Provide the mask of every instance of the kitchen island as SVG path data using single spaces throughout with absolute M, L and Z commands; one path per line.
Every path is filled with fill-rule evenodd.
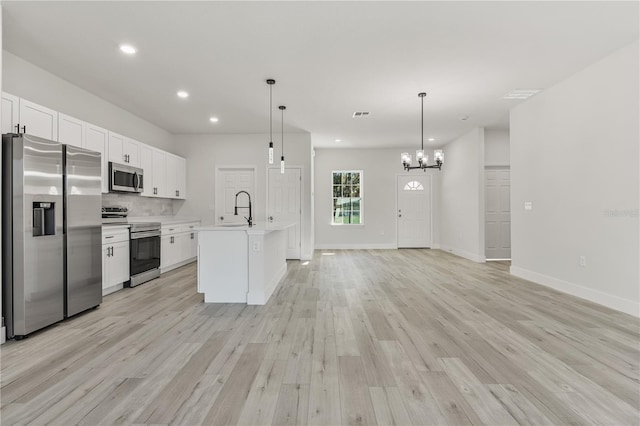
M 197 291 L 204 294 L 204 303 L 244 303 L 252 305 L 265 305 L 287 270 L 286 257 L 287 229 L 296 223 L 271 222 L 273 223 L 257 223 L 250 227 L 245 224 L 229 224 L 217 226 L 207 226 L 196 228 L 198 235 L 198 264 Z

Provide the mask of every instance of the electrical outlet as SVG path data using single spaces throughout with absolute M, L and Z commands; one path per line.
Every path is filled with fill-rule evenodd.
M 527 200 L 524 204 L 525 211 L 526 210 L 532 210 L 533 208 L 533 206 L 532 202 L 528 201 Z
M 586 267 L 586 256 L 579 256 L 579 265 L 582 267 Z

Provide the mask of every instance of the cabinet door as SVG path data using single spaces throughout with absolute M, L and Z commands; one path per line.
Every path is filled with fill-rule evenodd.
M 102 193 L 108 193 L 108 130 L 87 123 L 86 127 L 85 142 L 84 148 L 101 153 L 102 165 Z
M 175 263 L 173 259 L 175 251 L 173 241 L 173 235 L 161 236 L 161 269 L 164 269 L 174 264 Z
M 57 141 L 58 133 L 57 125 L 58 121 L 58 112 L 23 99 L 20 99 L 20 109 L 19 113 L 20 121 L 19 121 L 21 132 L 24 125 L 25 127 L 25 133 L 51 140 Z
M 109 274 L 111 283 L 113 285 L 128 281 L 130 278 L 129 266 L 130 262 L 129 249 L 129 241 L 120 242 L 111 244 L 112 247 L 110 261 L 111 262 Z
M 112 285 L 110 279 L 109 273 L 111 265 L 110 246 L 109 244 L 103 244 L 102 247 L 102 289 L 104 290 Z
M 120 164 L 126 164 L 124 152 L 124 136 L 108 131 L 108 161 Z
M 125 163 L 131 166 L 138 167 L 140 166 L 139 149 L 140 143 L 132 139 L 125 137 L 123 144 L 123 151 Z
M 19 97 L 2 92 L 1 119 L 1 134 L 10 133 L 16 133 L 16 126 L 19 122 Z
M 177 168 L 178 166 L 177 161 L 177 157 L 171 154 L 167 153 L 165 155 L 165 163 L 166 167 L 165 174 L 166 178 L 165 179 L 165 190 L 166 190 L 165 194 L 166 198 L 177 198 Z
M 142 196 L 152 197 L 156 196 L 155 193 L 155 178 L 153 156 L 154 150 L 149 146 L 140 143 L 139 149 L 140 155 L 140 166 L 143 170 L 143 189 Z
M 153 153 L 153 164 L 154 176 L 153 183 L 156 197 L 168 197 L 166 186 L 166 171 L 165 156 L 165 152 L 154 148 Z
M 176 180 L 177 198 L 182 199 L 186 199 L 186 159 L 177 156 L 176 161 Z
M 61 113 L 58 113 L 58 141 L 65 144 L 80 147 L 84 147 L 85 145 L 84 138 L 85 140 L 85 123 L 82 121 Z
M 188 258 L 191 259 L 196 257 L 197 255 L 197 249 L 198 233 L 195 231 L 191 231 L 187 234 L 188 236 Z

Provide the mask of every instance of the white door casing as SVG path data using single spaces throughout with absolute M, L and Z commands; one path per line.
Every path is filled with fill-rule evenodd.
M 510 216 L 510 168 L 492 168 L 485 170 L 485 257 L 488 259 L 511 259 Z
M 251 196 L 253 208 L 253 220 L 256 221 L 255 175 L 255 168 L 251 166 L 242 166 L 234 167 L 233 166 L 216 168 L 215 201 L 215 224 L 232 223 L 247 223 L 245 217 L 249 217 L 249 210 L 245 208 L 239 208 L 237 217 L 234 215 L 235 199 L 235 193 L 243 190 L 248 192 Z M 241 194 L 238 198 L 238 207 L 248 207 L 248 200 L 246 194 Z
M 398 248 L 431 248 L 431 176 L 427 174 L 414 174 L 412 175 L 403 175 L 397 176 L 397 186 L 396 190 L 397 200 L 397 244 Z
M 286 259 L 301 259 L 301 176 L 302 172 L 300 168 L 291 168 L 287 167 L 284 174 L 280 173 L 280 169 L 272 168 L 268 169 L 268 197 L 267 220 L 279 221 L 296 222 L 296 225 L 287 230 L 287 242 Z

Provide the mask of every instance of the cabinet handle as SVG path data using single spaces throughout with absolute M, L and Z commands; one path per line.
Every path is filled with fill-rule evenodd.
M 114 236 L 106 236 L 105 239 L 109 239 L 114 238 Z
M 111 255 L 114 256 L 114 248 L 115 247 L 111 246 Z
M 194 237 L 194 233 L 191 233 L 190 239 L 192 239 L 193 241 Z

